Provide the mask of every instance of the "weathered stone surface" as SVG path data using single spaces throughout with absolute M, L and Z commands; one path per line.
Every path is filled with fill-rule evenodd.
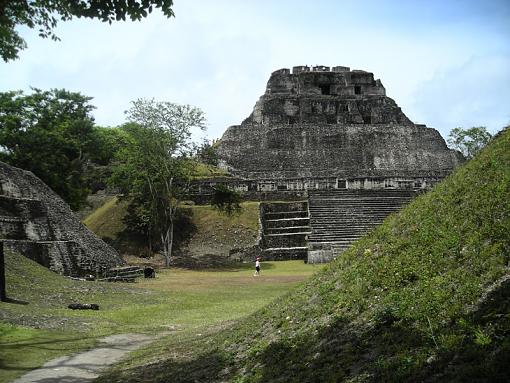
M 19 169 L 0 162 L 0 239 L 4 242 L 6 249 L 14 250 L 32 259 L 56 272 L 67 275 L 76 275 L 95 274 L 124 263 L 116 251 L 91 232 L 79 221 L 66 203 L 46 185 L 30 172 Z
M 375 80 L 372 73 L 361 71 L 351 71 L 345 67 L 334 67 L 332 72 L 328 67 L 319 66 L 312 68 L 295 66 L 292 73 L 287 69 L 276 70 L 269 79 L 265 93 L 256 104 L 252 113 L 242 124 L 228 128 L 221 139 L 218 150 L 222 166 L 233 174 L 244 179 L 272 180 L 331 177 L 335 179 L 389 178 L 416 179 L 421 188 L 426 184 L 426 179 L 441 179 L 464 160 L 459 153 L 448 149 L 443 139 L 437 131 L 422 125 L 417 125 L 408 119 L 395 102 L 387 96 L 380 80 Z M 321 189 L 321 185 L 305 185 L 304 189 L 315 188 Z M 351 183 L 350 188 L 356 188 L 357 183 Z M 358 184 L 362 189 L 366 184 Z
M 309 198 L 306 210 L 307 229 L 299 223 L 300 215 L 283 220 L 282 213 L 269 211 L 272 205 L 261 205 L 262 236 L 259 244 L 264 257 L 275 259 L 307 258 L 311 263 L 328 261 L 340 253 L 421 190 L 430 188 L 447 175 L 464 160 L 460 153 L 449 149 L 440 134 L 434 129 L 413 123 L 391 98 L 387 97 L 385 87 L 371 73 L 338 66 L 331 68 L 324 66 L 308 67 L 300 66 L 290 69 L 281 69 L 272 73 L 264 93 L 257 102 L 251 115 L 239 125 L 228 128 L 219 143 L 218 152 L 221 166 L 235 176 L 226 182 L 229 187 L 247 195 L 258 195 L 287 193 L 295 198 Z M 198 192 L 207 192 L 214 182 L 198 185 Z
M 231 173 L 248 179 L 318 177 L 393 177 L 397 176 L 412 177 L 444 176 L 461 162 L 457 152 L 448 149 L 444 141 L 436 130 L 415 125 L 315 125 L 311 124 L 281 125 L 277 124 L 263 125 L 244 124 L 244 125 L 230 127 L 221 138 L 220 155 Z
M 307 256 L 307 237 L 311 232 L 307 201 L 295 201 L 291 202 L 265 202 L 260 204 L 260 221 L 261 225 L 260 232 L 259 246 L 261 250 L 261 256 L 263 260 L 301 259 L 305 260 Z

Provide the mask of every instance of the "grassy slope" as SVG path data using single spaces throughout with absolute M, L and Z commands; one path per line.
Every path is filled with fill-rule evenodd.
M 183 208 L 191 212 L 191 222 L 194 227 L 194 232 L 181 248 L 181 253 L 188 255 L 206 255 L 223 256 L 228 255 L 230 249 L 254 245 L 258 235 L 258 202 L 246 202 L 241 203 L 242 209 L 241 214 L 230 217 L 220 213 L 209 205 L 187 206 L 183 204 Z M 126 214 L 127 201 L 120 201 L 115 197 L 111 197 L 106 203 L 95 210 L 83 220 L 84 224 L 101 238 L 107 241 L 123 254 L 139 255 L 144 253 L 143 245 L 137 238 L 133 238 L 125 232 L 126 227 L 122 220 Z
M 495 140 L 481 153 L 429 193 L 420 197 L 350 249 L 297 291 L 276 301 L 230 329 L 182 344 L 168 343 L 168 347 L 145 352 L 105 377 L 103 381 L 118 382 L 140 381 L 142 374 L 146 381 L 160 382 L 217 381 L 251 382 L 422 381 L 510 381 L 510 279 L 509 274 L 510 246 L 510 129 Z M 155 360 L 150 366 L 139 366 Z
M 123 221 L 126 214 L 127 202 L 125 201 L 119 201 L 117 197 L 111 197 L 106 200 L 104 204 L 95 209 L 87 216 L 82 221 L 88 228 L 102 238 L 105 239 L 115 240 L 126 227 Z
M 231 177 L 229 173 L 223 170 L 222 170 L 215 166 L 199 162 L 195 162 L 194 166 L 195 170 L 193 176 L 194 179 L 208 178 L 215 177 Z
M 259 213 L 258 202 L 243 202 L 241 214 L 230 217 L 220 213 L 210 205 L 194 206 L 188 208 L 192 210 L 192 221 L 196 228 L 196 231 L 185 248 L 186 252 L 192 255 L 203 255 L 207 254 L 218 255 L 228 255 L 230 249 L 250 246 L 255 244 L 258 235 Z
M 67 354 L 92 346 L 96 338 L 107 334 L 131 332 L 146 332 L 159 333 L 172 331 L 172 338 L 195 338 L 197 333 L 206 333 L 208 329 L 252 313 L 275 298 L 291 290 L 295 285 L 313 272 L 314 268 L 298 262 L 268 263 L 264 265 L 265 277 L 253 279 L 251 265 L 242 266 L 225 270 L 203 271 L 194 271 L 175 269 L 161 271 L 156 279 L 142 280 L 134 284 L 119 284 L 73 281 L 56 274 L 19 255 L 8 252 L 6 258 L 8 296 L 18 302 L 0 304 L 0 382 L 6 382 L 56 356 Z M 73 311 L 66 308 L 71 302 L 96 303 L 100 305 L 100 311 Z

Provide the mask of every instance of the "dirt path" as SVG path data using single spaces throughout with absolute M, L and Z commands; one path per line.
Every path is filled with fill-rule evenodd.
M 32 371 L 17 379 L 12 383 L 76 383 L 89 382 L 98 377 L 101 370 L 110 365 L 120 360 L 125 354 L 153 341 L 155 337 L 142 334 L 120 334 L 110 336 L 100 339 L 100 345 L 94 349 L 77 354 L 62 357 L 49 361 L 40 368 Z

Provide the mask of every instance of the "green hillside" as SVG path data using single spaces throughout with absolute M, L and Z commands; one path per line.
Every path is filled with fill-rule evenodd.
M 142 380 L 156 382 L 224 381 L 241 382 L 309 382 L 454 381 L 501 382 L 510 380 L 510 278 L 509 271 L 510 249 L 510 130 L 506 129 L 473 160 L 466 164 L 432 191 L 420 197 L 399 213 L 388 218 L 383 225 L 364 238 L 296 291 L 283 297 L 229 329 L 184 345 L 166 344 L 155 350 L 147 350 L 121 365 L 101 381 L 110 382 L 133 382 Z
M 259 206 L 257 202 L 242 202 L 240 214 L 231 216 L 224 215 L 210 205 L 183 205 L 181 209 L 189 219 L 181 226 L 176 223 L 176 253 L 183 259 L 191 257 L 226 257 L 231 249 L 253 246 L 256 242 L 258 235 Z M 143 255 L 147 254 L 146 239 L 129 232 L 123 220 L 127 213 L 128 201 L 120 200 L 113 196 L 105 200 L 104 204 L 94 210 L 82 221 L 90 230 L 117 249 L 122 255 Z

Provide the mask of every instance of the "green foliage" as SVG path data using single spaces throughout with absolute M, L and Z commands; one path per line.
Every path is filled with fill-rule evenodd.
M 87 165 L 84 175 L 85 187 L 93 194 L 100 190 L 107 190 L 108 181 L 111 176 L 111 166 L 115 158 L 116 153 L 122 148 L 127 146 L 128 136 L 120 127 L 106 127 L 94 126 L 92 133 L 92 143 L 87 154 L 88 158 Z
M 77 93 L 56 89 L 44 91 L 34 88 L 32 94 L 25 95 L 20 91 L 15 91 L 0 93 L 0 159 L 14 166 L 29 170 L 39 177 L 76 210 L 83 205 L 88 193 L 83 176 L 89 155 L 94 147 L 94 136 L 93 119 L 90 114 L 94 107 L 89 104 L 90 98 Z
M 214 187 L 214 193 L 212 198 L 211 205 L 218 209 L 219 211 L 224 213 L 230 216 L 234 214 L 239 214 L 241 210 L 241 195 L 237 191 L 233 190 L 222 184 L 219 184 Z
M 243 202 L 240 214 L 231 216 L 224 215 L 210 205 L 182 205 L 178 210 L 175 226 L 175 245 L 180 254 L 191 254 L 198 257 L 212 255 L 225 260 L 225 255 L 235 248 L 253 246 L 256 242 L 259 229 L 259 207 L 257 202 Z M 158 245 L 153 243 L 154 250 L 149 249 L 145 228 L 136 229 L 136 217 L 129 216 L 130 201 L 126 199 L 119 201 L 117 197 L 110 197 L 106 202 L 84 218 L 83 223 L 98 236 L 109 243 L 122 254 L 144 256 L 152 256 Z M 127 224 L 131 220 L 135 220 L 132 224 Z
M 195 160 L 193 164 L 193 171 L 192 178 L 196 180 L 201 179 L 208 179 L 216 177 L 228 178 L 232 176 L 226 171 L 218 168 L 218 167 L 200 162 L 198 162 Z
M 110 164 L 115 158 L 116 153 L 129 144 L 129 136 L 127 132 L 120 127 L 108 127 L 94 126 L 93 131 L 93 144 L 90 150 L 89 157 L 91 161 L 98 165 L 106 166 Z
M 18 58 L 19 52 L 26 48 L 26 43 L 16 29 L 20 26 L 25 26 L 32 29 L 38 27 L 39 37 L 60 40 L 53 32 L 59 20 L 64 21 L 70 20 L 74 17 L 97 19 L 104 22 L 110 22 L 124 20 L 128 17 L 132 20 L 140 20 L 148 15 L 155 8 L 160 8 L 164 15 L 168 17 L 174 16 L 172 8 L 173 0 L 145 0 L 141 1 L 127 0 L 93 1 L 69 0 L 38 0 L 34 1 L 22 0 L 14 1 L 0 1 L 0 55 L 5 62 Z
M 485 147 L 490 140 L 492 136 L 487 130 L 486 127 L 481 126 L 479 127 L 473 127 L 468 129 L 464 129 L 460 127 L 454 129 L 449 133 L 448 142 L 452 148 L 459 150 L 467 159 L 471 159 L 475 155 L 484 147 Z
M 134 224 L 140 229 L 144 229 L 151 244 L 150 235 L 157 231 L 168 266 L 172 254 L 174 222 L 179 205 L 187 190 L 192 172 L 192 163 L 188 158 L 191 148 L 191 132 L 193 128 L 205 129 L 205 117 L 200 109 L 186 105 L 179 105 L 167 102 L 140 99 L 133 102 L 131 107 L 126 113 L 131 122 L 123 126 L 122 130 L 129 136 L 126 146 L 121 148 L 116 154 L 117 162 L 114 167 L 111 182 L 121 190 L 131 201 L 130 216 L 135 218 L 136 222 L 130 221 L 130 227 Z
M 216 148 L 213 143 L 207 140 L 203 140 L 205 141 L 197 148 L 196 153 L 196 157 L 198 161 L 207 165 L 218 166 L 219 160 L 217 153 Z

